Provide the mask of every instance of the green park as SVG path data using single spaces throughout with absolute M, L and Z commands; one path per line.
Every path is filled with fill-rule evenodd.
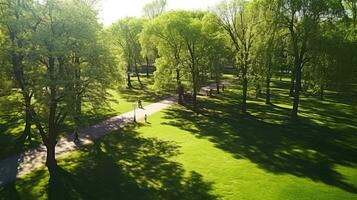
M 110 0 L 0 0 L 0 200 L 45 199 L 122 200 L 357 200 L 357 0 L 141 0 L 129 2 Z

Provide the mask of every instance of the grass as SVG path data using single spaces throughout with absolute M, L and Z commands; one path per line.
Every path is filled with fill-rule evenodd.
M 107 99 L 108 97 L 107 105 L 103 107 L 99 107 L 96 105 L 92 105 L 85 101 L 82 115 L 80 118 L 81 127 L 84 128 L 95 124 L 109 118 L 129 111 L 133 109 L 133 104 L 137 102 L 139 98 L 142 100 L 144 106 L 162 99 L 170 94 L 166 92 L 156 92 L 151 88 L 153 84 L 153 78 L 142 77 L 144 88 L 140 90 L 137 81 L 132 81 L 134 88 L 130 89 L 125 88 L 113 89 L 108 90 Z M 41 139 L 34 125 L 33 128 L 33 137 L 32 144 L 28 144 L 27 140 L 25 144 L 19 144 L 17 139 L 22 133 L 24 126 L 23 114 L 22 112 L 21 95 L 14 90 L 11 95 L 3 96 L 0 97 L 0 159 L 3 159 L 16 153 L 39 146 L 41 143 Z M 70 121 L 66 121 L 61 128 L 62 135 L 73 132 L 73 125 Z
M 77 152 L 63 156 L 60 160 L 61 169 L 58 177 L 50 180 L 45 168 L 41 168 L 9 185 L 0 189 L 0 197 L 16 199 L 164 199 L 225 199 L 230 200 L 256 199 L 313 200 L 317 199 L 332 200 L 353 200 L 357 198 L 357 120 L 354 116 L 356 104 L 353 100 L 331 92 L 327 93 L 326 100 L 320 101 L 312 97 L 303 96 L 301 103 L 300 121 L 292 125 L 289 120 L 291 98 L 287 97 L 287 82 L 275 82 L 273 89 L 273 105 L 264 105 L 263 99 L 250 99 L 248 105 L 249 113 L 245 115 L 239 114 L 239 106 L 240 92 L 239 88 L 233 88 L 214 98 L 200 98 L 200 105 L 201 114 L 197 115 L 184 106 L 174 106 L 149 118 L 149 124 L 132 125 L 116 132 Z

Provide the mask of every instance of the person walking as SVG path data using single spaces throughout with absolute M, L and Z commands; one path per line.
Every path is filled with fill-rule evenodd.
M 142 102 L 139 98 L 138 103 L 138 108 L 142 108 L 141 109 L 143 108 L 142 103 Z

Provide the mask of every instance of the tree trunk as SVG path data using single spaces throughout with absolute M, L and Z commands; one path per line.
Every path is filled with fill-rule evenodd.
M 48 70 L 50 82 L 50 104 L 48 122 L 48 136 L 45 142 L 45 143 L 47 150 L 46 165 L 50 173 L 50 176 L 54 174 L 57 167 L 57 163 L 55 157 L 55 148 L 57 141 L 56 142 L 57 132 L 56 116 L 57 108 L 57 91 L 56 87 L 55 66 L 55 62 L 54 58 L 50 57 L 49 56 L 48 63 Z
M 25 123 L 25 127 L 23 132 L 19 139 L 20 143 L 23 143 L 26 139 L 27 138 L 31 145 L 31 114 L 29 110 L 31 103 L 31 97 L 25 85 L 24 77 L 23 64 L 22 65 L 23 60 L 23 56 L 19 55 L 18 53 L 12 52 L 11 57 L 12 66 L 15 79 L 17 83 L 21 89 L 22 94 L 25 105 L 25 118 L 24 116 Z
M 220 94 L 220 82 L 218 78 L 218 75 L 216 75 L 216 84 L 217 94 Z
M 180 78 L 180 73 L 179 69 L 176 69 L 176 78 L 177 84 L 178 100 L 178 104 L 182 105 L 183 103 L 183 99 L 184 91 Z
M 143 85 L 140 79 L 140 75 L 141 74 L 137 73 L 137 79 L 140 85 L 141 90 L 143 87 Z
M 293 102 L 292 117 L 291 115 L 292 121 L 296 121 L 298 117 L 298 113 L 299 101 L 300 94 L 301 78 L 301 70 L 300 63 L 298 60 L 296 65 L 295 76 L 296 82 L 294 86 L 294 95 Z
M 198 113 L 197 98 L 198 81 L 198 71 L 197 71 L 193 57 L 192 55 L 192 70 L 191 74 L 192 73 L 193 89 L 193 111 L 197 113 Z
M 324 87 L 322 84 L 320 87 L 320 100 L 324 100 Z
M 242 105 L 241 109 L 242 113 L 246 113 L 247 109 L 247 102 L 246 104 L 247 98 L 248 85 L 247 74 L 246 69 L 244 69 L 243 72 L 243 90 Z
M 139 70 L 136 64 L 135 65 L 135 71 L 137 78 L 138 82 L 139 82 L 141 90 L 143 87 L 143 85 L 140 79 L 140 75 Z
M 57 166 L 57 163 L 55 155 L 56 138 L 50 139 L 51 138 L 50 136 L 46 144 L 46 148 L 47 152 L 46 157 L 46 167 L 47 167 L 50 174 L 50 178 L 52 175 L 56 173 Z M 52 133 L 50 132 L 49 132 L 50 134 Z
M 256 85 L 256 99 L 260 98 L 258 97 L 261 96 L 261 85 L 262 84 L 258 83 Z
M 267 104 L 271 104 L 270 93 L 270 88 L 271 76 L 270 72 L 271 74 L 271 68 L 269 64 L 266 80 L 266 99 L 265 103 Z
M 269 77 L 267 77 L 266 84 L 266 99 L 265 103 L 267 104 L 271 104 L 270 89 L 270 82 L 271 82 Z
M 132 88 L 131 80 L 131 76 L 129 71 L 127 74 L 127 86 L 128 88 Z
M 197 89 L 196 84 L 194 84 L 193 93 L 193 108 L 194 112 L 198 113 L 196 112 L 198 112 L 197 99 Z
M 26 100 L 25 117 L 25 128 L 23 133 L 24 137 L 24 139 L 27 138 L 30 144 L 32 143 L 31 138 L 31 120 L 32 120 L 30 108 L 31 103 L 31 99 L 29 98 L 25 98 L 28 100 Z
M 78 118 L 81 114 L 82 98 L 82 93 L 81 77 L 81 73 L 80 62 L 79 57 L 76 57 L 75 63 L 76 63 L 75 77 L 76 78 L 75 83 L 75 92 L 76 90 L 75 99 L 75 113 Z
M 295 78 L 296 80 L 295 76 L 295 72 L 294 71 L 291 78 L 290 87 L 289 96 L 292 97 L 294 96 L 295 82 Z
M 148 79 L 149 77 L 149 60 L 147 56 L 145 57 L 146 61 L 146 75 Z

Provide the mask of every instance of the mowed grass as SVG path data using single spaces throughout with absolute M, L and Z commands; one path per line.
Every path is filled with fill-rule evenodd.
M 137 81 L 133 79 L 132 83 L 134 88 L 129 89 L 124 86 L 117 89 L 109 89 L 106 96 L 107 100 L 106 103 L 100 106 L 97 104 L 90 104 L 88 101 L 84 100 L 83 105 L 83 111 L 80 120 L 81 129 L 93 125 L 109 118 L 129 111 L 133 109 L 134 106 L 140 98 L 142 100 L 144 106 L 151 103 L 161 100 L 170 94 L 166 92 L 157 92 L 152 89 L 153 81 L 154 81 L 152 75 L 150 78 L 142 77 L 144 88 L 140 89 Z M 32 148 L 34 148 L 41 144 L 41 138 L 33 124 L 32 131 L 32 144 L 29 144 L 27 140 L 25 144 L 20 143 L 17 139 L 22 133 L 24 126 L 22 107 L 22 98 L 19 92 L 12 91 L 10 95 L 0 96 L 0 159 L 3 159 L 16 153 Z M 73 132 L 73 124 L 68 119 L 61 128 L 61 134 L 65 135 Z
M 259 200 L 263 199 L 272 200 L 280 199 L 285 200 L 357 200 L 357 142 L 357 120 L 354 116 L 354 100 L 329 92 L 324 101 L 304 96 L 301 103 L 300 122 L 292 124 L 289 119 L 290 102 L 284 82 L 275 82 L 273 92 L 273 105 L 265 105 L 262 99 L 250 99 L 248 106 L 249 114 L 243 115 L 239 113 L 240 92 L 239 88 L 231 88 L 215 98 L 200 98 L 200 114 L 196 115 L 186 107 L 176 106 L 149 117 L 149 123 L 129 126 L 112 134 L 77 152 L 63 156 L 60 160 L 61 169 L 58 176 L 50 181 L 45 167 L 0 189 L 0 197 L 18 199 L 188 199 L 198 199 Z

